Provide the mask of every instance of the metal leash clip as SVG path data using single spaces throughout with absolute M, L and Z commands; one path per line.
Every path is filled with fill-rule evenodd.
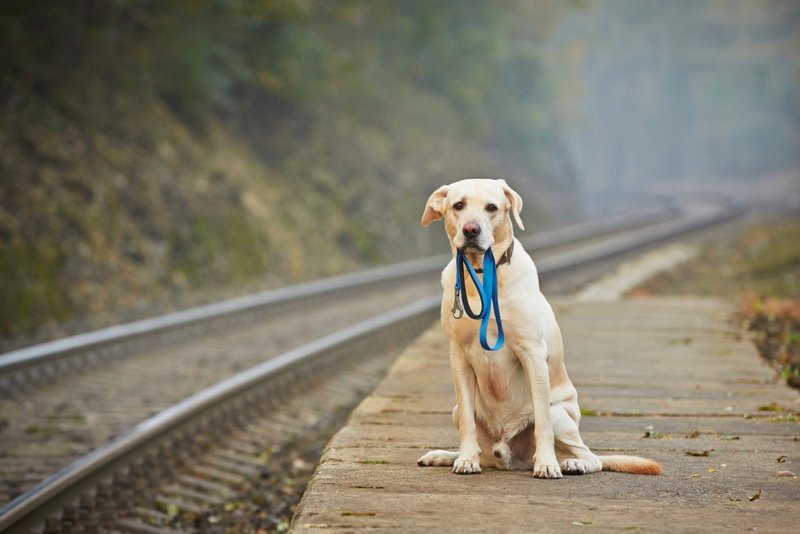
M 464 310 L 461 304 L 460 299 L 460 291 L 457 285 L 455 288 L 455 296 L 453 306 L 451 309 L 454 318 L 458 319 L 464 316 Z

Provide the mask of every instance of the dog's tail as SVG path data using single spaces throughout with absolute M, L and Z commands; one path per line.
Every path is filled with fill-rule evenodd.
M 602 471 L 611 471 L 634 474 L 655 475 L 660 475 L 663 471 L 662 467 L 659 463 L 649 459 L 635 456 L 619 455 L 612 455 L 608 456 L 597 456 L 602 464 Z

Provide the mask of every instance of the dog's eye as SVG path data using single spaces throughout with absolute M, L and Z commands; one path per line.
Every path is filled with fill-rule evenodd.
M 465 206 L 465 203 L 462 201 L 460 201 L 453 204 L 453 209 L 457 211 L 458 211 L 462 210 Z
M 498 209 L 498 207 L 494 204 L 491 203 L 486 205 L 486 211 L 491 213 L 497 211 Z

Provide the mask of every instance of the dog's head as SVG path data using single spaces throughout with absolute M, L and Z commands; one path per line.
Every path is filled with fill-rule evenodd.
M 440 187 L 429 197 L 420 223 L 425 227 L 435 220 L 444 219 L 445 228 L 454 248 L 461 250 L 471 249 L 477 252 L 482 253 L 495 244 L 510 241 L 513 236 L 511 214 L 521 230 L 525 229 L 519 216 L 523 205 L 521 197 L 502 179 L 468 179 Z

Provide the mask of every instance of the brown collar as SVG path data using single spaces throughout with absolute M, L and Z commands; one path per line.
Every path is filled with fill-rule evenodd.
M 514 244 L 514 240 L 512 240 L 508 248 L 505 252 L 496 263 L 498 267 L 506 263 L 510 264 L 512 253 L 513 255 Z M 481 269 L 475 269 L 475 273 L 482 273 L 484 269 L 480 268 Z

